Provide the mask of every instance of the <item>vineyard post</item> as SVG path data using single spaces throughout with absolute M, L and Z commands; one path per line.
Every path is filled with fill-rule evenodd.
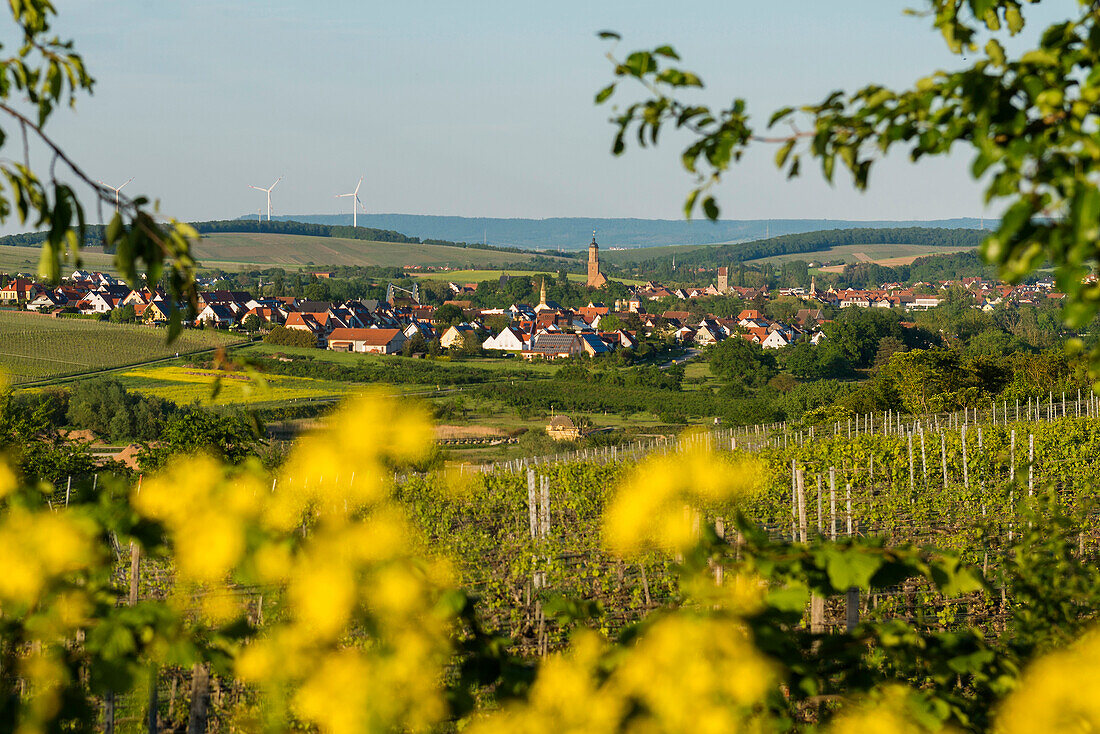
M 191 694 L 191 704 L 187 730 L 187 734 L 204 734 L 207 728 L 207 724 L 210 682 L 208 669 L 204 663 L 196 662 L 192 669 Z
M 533 540 L 536 536 L 538 520 L 537 513 L 537 505 L 535 493 L 535 473 L 533 469 L 528 469 L 527 474 L 528 505 L 529 513 L 529 518 L 530 536 Z
M 908 432 L 908 450 L 909 468 L 910 488 L 911 492 L 915 489 L 914 472 L 913 438 L 912 432 Z
M 831 518 L 830 535 L 831 540 L 835 542 L 837 539 L 837 526 L 836 503 L 836 478 L 835 467 L 831 466 L 829 479 L 830 487 L 830 514 Z
M 71 475 L 67 477 L 67 482 L 65 498 L 65 506 L 68 507 L 70 498 L 71 484 Z
M 1065 393 L 1063 390 L 1062 395 L 1062 417 L 1066 417 L 1066 404 Z
M 797 473 L 795 459 L 791 459 L 791 537 L 793 543 L 797 538 L 797 532 L 796 528 L 797 518 Z
M 858 625 L 859 621 L 859 590 L 855 587 L 849 587 L 846 594 L 846 604 L 845 609 L 846 613 L 845 618 L 846 632 L 852 633 Z
M 874 481 L 874 456 L 872 452 L 869 456 L 869 481 L 872 485 Z
M 796 473 L 797 503 L 798 507 L 799 531 L 800 542 L 806 543 L 808 532 L 805 502 L 804 479 L 803 470 L 799 469 Z
M 825 602 L 824 597 L 814 591 L 811 596 L 811 622 L 810 626 L 812 634 L 820 634 L 824 632 L 825 625 L 824 622 Z
M 964 487 L 969 489 L 969 480 L 967 454 L 966 435 L 966 424 L 964 423 L 960 431 L 962 457 L 963 473 Z
M 940 432 L 941 440 L 941 457 L 942 465 L 943 487 L 946 491 L 948 483 L 947 465 L 946 458 L 946 433 L 942 431 Z
M 1015 403 L 1016 401 L 1015 412 L 1015 418 L 1016 422 L 1019 422 L 1019 400 L 1017 396 Z
M 820 474 L 817 477 L 817 522 L 819 534 L 824 534 L 823 504 L 823 499 L 822 478 Z
M 723 517 L 716 517 L 714 526 L 716 535 L 720 542 L 724 542 L 725 538 L 725 523 Z M 715 582 L 717 586 L 721 586 L 723 582 L 724 567 L 720 560 L 714 564 Z
M 1015 465 L 1016 431 L 1014 427 L 1010 434 L 1010 459 L 1009 476 L 1010 482 L 1015 480 Z
M 1033 496 L 1033 478 L 1034 456 L 1034 434 L 1029 432 L 1029 455 L 1028 478 L 1028 495 L 1029 497 Z
M 851 493 L 851 484 L 849 481 L 846 485 L 846 524 L 848 537 L 853 536 L 852 502 Z
M 923 424 L 920 431 L 920 440 L 922 464 L 923 483 L 926 490 L 928 487 L 928 470 L 926 454 L 925 439 L 925 434 Z

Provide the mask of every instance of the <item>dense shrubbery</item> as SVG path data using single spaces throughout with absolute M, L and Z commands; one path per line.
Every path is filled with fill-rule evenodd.
M 307 331 L 296 329 L 289 329 L 280 325 L 275 325 L 268 334 L 264 336 L 264 342 L 276 345 L 309 348 L 315 348 L 317 345 L 316 337 Z
M 159 439 L 166 423 L 179 410 L 175 404 L 166 400 L 136 392 L 129 392 L 116 380 L 109 378 L 100 378 L 93 380 L 78 381 L 69 389 L 66 416 L 69 425 L 75 428 L 90 430 L 103 439 L 116 443 L 121 443 L 133 440 L 148 441 Z

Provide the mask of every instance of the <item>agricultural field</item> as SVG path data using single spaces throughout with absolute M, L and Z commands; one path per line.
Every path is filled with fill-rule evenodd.
M 383 242 L 339 238 L 261 233 L 218 233 L 205 235 L 193 245 L 193 253 L 203 267 L 231 270 L 277 267 L 295 269 L 305 266 L 330 266 L 349 265 L 395 267 L 407 265 L 426 265 L 474 268 L 532 260 L 535 255 L 530 253 L 513 253 L 438 245 Z
M 27 273 L 34 274 L 38 272 L 38 264 L 41 251 L 39 247 L 31 247 L 7 245 L 0 245 L 0 271 L 11 273 Z M 116 273 L 113 256 L 103 253 L 101 247 L 82 249 L 82 267 L 105 272 Z M 62 267 L 62 273 L 66 275 L 76 268 L 75 264 L 70 261 L 67 265 Z
M 666 245 L 646 247 L 638 247 L 621 250 L 600 249 L 600 258 L 610 263 L 629 266 L 642 261 L 675 255 L 677 256 L 698 251 L 703 249 L 722 246 L 731 243 L 715 243 L 703 245 Z
M 265 377 L 263 383 L 250 379 L 246 374 L 204 369 L 186 365 L 169 364 L 135 368 L 116 376 L 126 388 L 166 399 L 181 405 L 196 403 L 203 405 L 251 405 L 337 399 L 356 387 L 350 384 L 308 378 L 271 375 Z M 212 397 L 215 383 L 221 383 L 217 395 Z
M 938 247 L 926 245 L 910 244 L 859 244 L 837 246 L 824 250 L 802 253 L 793 253 L 768 257 L 749 262 L 758 263 L 768 262 L 780 263 L 798 260 L 807 261 L 824 261 L 843 260 L 847 263 L 872 262 L 886 266 L 906 265 L 923 256 L 948 254 L 965 251 L 970 248 L 948 246 Z M 844 269 L 841 265 L 821 269 L 825 272 L 839 272 Z
M 122 325 L 84 319 L 55 318 L 28 312 L 0 311 L 0 369 L 12 383 L 18 384 L 108 370 L 214 348 L 240 342 L 240 337 L 210 330 L 185 330 L 173 344 L 166 344 L 166 330 L 146 326 Z

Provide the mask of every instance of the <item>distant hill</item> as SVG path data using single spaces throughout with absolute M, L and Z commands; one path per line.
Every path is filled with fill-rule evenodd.
M 706 221 L 594 218 L 515 219 L 393 214 L 365 214 L 357 216 L 360 226 L 401 232 L 410 237 L 492 245 L 530 249 L 583 250 L 591 240 L 593 230 L 597 230 L 597 240 L 602 248 L 737 243 L 784 235 L 835 229 L 922 227 L 952 229 L 977 229 L 981 221 L 975 217 L 943 220 L 876 221 L 788 219 Z M 274 219 L 344 226 L 351 225 L 351 215 L 297 214 Z M 996 222 L 988 221 L 986 227 L 994 226 Z

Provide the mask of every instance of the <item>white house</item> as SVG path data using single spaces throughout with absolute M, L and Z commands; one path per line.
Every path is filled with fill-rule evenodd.
M 519 330 L 514 327 L 506 327 L 496 337 L 491 336 L 484 341 L 482 345 L 484 349 L 489 350 L 516 351 L 522 351 L 528 347 L 528 343 L 524 340 L 524 336 Z

